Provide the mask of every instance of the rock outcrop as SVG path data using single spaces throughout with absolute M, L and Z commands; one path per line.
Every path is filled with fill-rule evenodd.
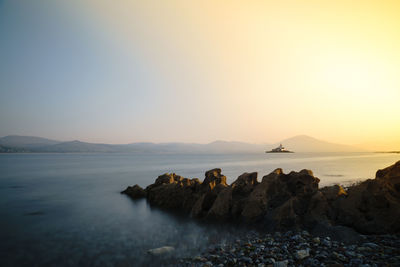
M 339 185 L 330 186 L 319 189 L 318 185 L 320 180 L 309 170 L 304 170 L 287 174 L 283 173 L 282 169 L 278 169 L 263 177 L 260 183 L 257 179 L 257 172 L 241 174 L 230 186 L 226 182 L 226 177 L 221 174 L 221 169 L 213 169 L 206 172 L 204 181 L 200 182 L 198 178 L 190 179 L 174 174 L 163 174 L 156 179 L 155 183 L 143 189 L 136 185 L 128 188 L 122 192 L 135 199 L 146 197 L 150 204 L 164 209 L 184 212 L 194 218 L 209 220 L 242 222 L 260 225 L 269 230 L 312 228 L 326 229 L 330 227 L 351 227 L 359 232 L 368 234 L 379 233 L 400 233 L 400 161 L 395 164 L 377 172 L 375 179 L 371 179 L 350 187 L 346 190 Z
M 376 178 L 367 180 L 357 185 L 350 187 L 345 198 L 339 198 L 332 203 L 336 216 L 335 220 L 337 224 L 349 226 L 360 232 L 369 234 L 376 233 L 400 232 L 400 161 L 395 164 L 382 170 L 378 170 L 376 174 Z
M 138 199 L 146 197 L 146 191 L 144 189 L 137 185 L 133 185 L 135 186 L 128 186 L 125 190 L 120 193 L 125 194 L 126 194 L 130 196 L 133 199 Z

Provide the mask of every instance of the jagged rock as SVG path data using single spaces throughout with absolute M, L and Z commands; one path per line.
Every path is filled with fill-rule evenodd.
M 239 176 L 236 181 L 232 183 L 231 187 L 233 188 L 234 193 L 239 194 L 248 194 L 253 190 L 255 186 L 259 184 L 257 180 L 257 172 L 252 172 L 254 173 L 245 173 Z
M 321 191 L 325 197 L 328 201 L 336 200 L 339 197 L 348 195 L 347 194 L 347 193 L 343 187 L 339 185 L 332 185 L 334 186 L 330 186 L 322 188 Z
M 399 161 L 394 164 L 384 169 L 380 170 L 377 171 L 376 176 L 377 179 L 395 179 L 400 177 L 400 161 Z
M 133 199 L 138 199 L 146 197 L 146 193 L 145 190 L 136 184 L 137 185 L 132 186 L 128 186 L 125 190 L 120 193 L 125 194 L 126 194 L 132 198 Z
M 345 232 L 350 234 L 348 226 L 362 233 L 389 233 L 400 232 L 400 161 L 395 164 L 377 172 L 376 179 L 365 181 L 357 185 L 349 187 L 347 191 L 339 185 L 318 189 L 319 179 L 309 170 L 304 170 L 287 174 L 283 173 L 282 169 L 278 169 L 263 177 L 261 183 L 257 179 L 257 173 L 245 173 L 241 175 L 229 186 L 226 182 L 226 177 L 221 174 L 221 169 L 213 169 L 206 172 L 204 180 L 201 184 L 198 179 L 188 179 L 175 174 L 164 174 L 158 177 L 154 184 L 150 185 L 144 190 L 138 186 L 129 187 L 123 192 L 134 198 L 146 196 L 150 204 L 167 209 L 181 211 L 195 218 L 214 220 L 248 222 L 261 224 L 267 229 L 273 230 L 285 228 L 300 228 L 323 229 L 336 232 L 339 237 Z M 350 233 L 357 239 L 357 233 Z
M 349 188 L 347 197 L 338 199 L 332 204 L 337 214 L 337 223 L 351 227 L 362 233 L 370 234 L 375 233 L 400 232 L 400 176 L 395 176 L 400 173 L 400 161 L 395 164 L 387 168 L 378 171 L 376 175 L 376 179 L 370 179 Z
M 205 174 L 205 178 L 202 184 L 202 187 L 206 189 L 206 190 L 211 189 L 211 190 L 215 188 L 216 186 L 220 184 L 223 186 L 227 186 L 226 179 L 226 177 L 225 176 L 221 174 L 221 169 L 218 168 L 207 171 Z
M 257 172 L 252 173 L 245 173 L 239 176 L 235 182 L 229 187 L 224 188 L 218 195 L 213 205 L 207 214 L 207 218 L 212 219 L 216 219 L 220 220 L 227 219 L 233 217 L 240 217 L 243 209 L 243 207 L 247 200 L 248 196 L 252 191 L 259 183 L 257 180 Z
M 299 172 L 292 172 L 288 174 L 284 174 L 282 169 L 277 169 L 269 175 L 263 177 L 262 182 L 252 191 L 244 208 L 242 214 L 246 221 L 255 221 L 262 216 L 264 216 L 264 223 L 277 228 L 277 226 L 290 227 L 295 227 L 302 223 L 302 215 L 307 211 L 311 197 L 318 192 L 318 187 L 319 179 L 313 176 L 312 172 L 308 170 L 303 170 Z
M 202 218 L 207 216 L 219 194 L 228 186 L 226 182 L 226 177 L 221 174 L 221 169 L 214 169 L 206 172 L 204 181 L 201 185 L 200 190 L 201 197 L 198 198 L 193 207 L 191 211 L 191 216 L 195 218 Z M 223 215 L 216 214 L 216 217 L 223 217 Z
M 267 209 L 268 198 L 269 196 L 268 191 L 270 187 L 270 183 L 278 178 L 283 172 L 281 168 L 275 170 L 270 174 L 263 177 L 262 181 L 251 193 L 246 204 L 243 209 L 242 214 L 246 219 L 248 221 L 253 221 L 261 217 Z
M 189 212 L 192 208 L 195 202 L 198 198 L 198 194 L 196 194 L 201 184 L 197 178 L 192 179 L 184 178 L 180 176 L 173 173 L 168 175 L 168 173 L 162 175 L 157 178 L 155 183 L 147 187 L 146 190 L 147 198 L 150 204 L 161 208 L 185 212 Z
M 221 191 L 218 195 L 208 213 L 207 216 L 208 219 L 219 220 L 226 220 L 230 218 L 230 213 L 232 205 L 232 189 L 231 187 L 227 187 Z

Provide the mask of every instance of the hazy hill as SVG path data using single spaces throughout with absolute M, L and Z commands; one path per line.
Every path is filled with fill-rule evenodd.
M 359 152 L 364 150 L 359 148 L 347 145 L 338 144 L 324 141 L 308 136 L 304 135 L 300 135 L 287 139 L 281 141 L 281 142 L 274 144 L 274 147 L 278 147 L 280 143 L 289 150 L 296 152 Z
M 78 141 L 61 142 L 38 137 L 24 136 L 7 136 L 0 139 L 0 144 L 4 147 L 2 152 L 45 152 L 68 153 L 120 152 L 131 153 L 186 153 L 193 154 L 200 153 L 204 154 L 209 153 L 213 154 L 222 153 L 263 153 L 267 150 L 277 147 L 279 143 L 271 145 L 253 144 L 241 142 L 217 141 L 207 144 L 185 143 L 135 143 L 118 145 L 90 143 Z M 327 142 L 303 135 L 302 135 L 283 140 L 280 142 L 288 149 L 295 152 L 353 152 L 362 151 L 360 148 Z
M 7 147 L 32 148 L 45 146 L 60 143 L 60 141 L 53 140 L 39 137 L 31 136 L 30 136 L 8 135 L 10 136 L 1 137 L 0 140 L 0 145 L 7 146 Z
M 371 151 L 400 151 L 400 140 L 395 143 L 384 140 L 380 140 L 376 142 L 367 142 L 355 145 L 357 147 L 358 147 L 370 150 Z
M 129 150 L 125 148 L 127 146 L 121 145 L 102 144 L 92 143 L 88 143 L 75 140 L 76 141 L 63 142 L 51 145 L 34 148 L 34 152 L 43 152 L 76 153 L 80 153 L 101 152 L 125 152 Z

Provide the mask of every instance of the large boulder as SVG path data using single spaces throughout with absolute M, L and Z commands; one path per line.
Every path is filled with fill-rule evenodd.
M 206 189 L 204 190 L 212 190 L 218 185 L 227 186 L 226 179 L 226 177 L 225 176 L 221 174 L 221 169 L 217 168 L 205 172 L 205 178 L 202 184 L 202 187 Z
M 232 198 L 232 188 L 230 187 L 226 187 L 219 193 L 212 206 L 209 210 L 206 216 L 208 218 L 206 219 L 221 221 L 226 221 L 231 218 Z
M 378 170 L 376 174 L 376 178 L 379 179 L 387 179 L 392 180 L 400 177 L 400 161 L 399 161 L 394 164 L 384 169 Z M 399 181 L 395 182 L 398 183 L 398 182 Z
M 252 173 L 245 173 L 239 176 L 236 181 L 232 183 L 232 185 L 223 189 L 217 196 L 212 206 L 208 212 L 206 216 L 209 219 L 223 220 L 227 220 L 233 217 L 235 218 L 240 217 L 244 205 L 249 195 L 259 183 L 257 180 L 257 171 Z
M 199 196 L 195 193 L 199 190 L 200 184 L 199 180 L 197 178 L 191 179 L 185 178 L 175 174 L 176 173 L 169 174 L 167 173 L 162 175 L 157 178 L 155 184 L 149 185 L 146 189 L 147 199 L 151 205 L 166 209 L 180 211 L 185 212 L 189 212 L 194 204 L 198 197 Z
M 236 194 L 247 194 L 253 190 L 255 186 L 259 184 L 257 180 L 258 173 L 256 172 L 252 172 L 254 173 L 244 173 L 238 177 L 236 181 L 233 182 L 231 186 Z
M 199 194 L 200 194 L 191 211 L 191 216 L 197 218 L 203 218 L 207 216 L 219 194 L 221 192 L 228 186 L 226 182 L 226 177 L 221 174 L 221 169 L 218 168 L 207 171 L 205 174 L 205 178 L 201 186 Z
M 292 172 L 288 174 L 284 174 L 281 168 L 263 177 L 262 182 L 252 191 L 247 200 L 242 213 L 242 217 L 247 221 L 256 221 L 265 216 L 267 223 L 279 225 L 291 226 L 295 226 L 300 223 L 298 219 L 307 211 L 311 197 L 318 192 L 318 187 L 319 179 L 313 176 L 312 172 L 308 170 L 303 170 L 299 172 Z
M 400 226 L 400 161 L 395 164 L 382 170 L 377 171 L 376 179 L 370 179 L 349 188 L 347 197 L 338 199 L 332 203 L 337 215 L 336 220 L 337 224 L 349 226 L 360 232 L 367 234 L 377 233 L 400 232 Z
M 254 221 L 258 219 L 263 216 L 267 209 L 268 199 L 270 195 L 270 185 L 283 173 L 282 169 L 278 168 L 268 175 L 264 176 L 261 183 L 256 187 L 254 189 L 249 196 L 246 203 L 243 208 L 242 215 L 246 221 Z

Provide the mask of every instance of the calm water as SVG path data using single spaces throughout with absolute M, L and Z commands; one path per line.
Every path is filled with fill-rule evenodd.
M 168 245 L 175 246 L 180 256 L 195 255 L 198 250 L 216 239 L 229 238 L 229 232 L 221 231 L 215 227 L 208 227 L 184 218 L 179 218 L 155 209 L 150 209 L 145 201 L 133 201 L 118 193 L 128 185 L 138 184 L 144 187 L 153 182 L 158 175 L 167 172 L 174 172 L 187 177 L 196 177 L 203 179 L 205 170 L 220 166 L 230 182 L 243 172 L 259 171 L 259 179 L 276 168 L 281 167 L 287 172 L 291 170 L 311 169 L 321 180 L 321 186 L 336 183 L 348 184 L 355 181 L 374 177 L 376 170 L 390 165 L 400 159 L 400 154 L 375 154 L 371 153 L 337 154 L 296 154 L 211 155 L 147 155 L 125 154 L 0 154 L 0 266 L 134 266 L 147 265 L 155 261 L 145 254 L 147 249 Z

